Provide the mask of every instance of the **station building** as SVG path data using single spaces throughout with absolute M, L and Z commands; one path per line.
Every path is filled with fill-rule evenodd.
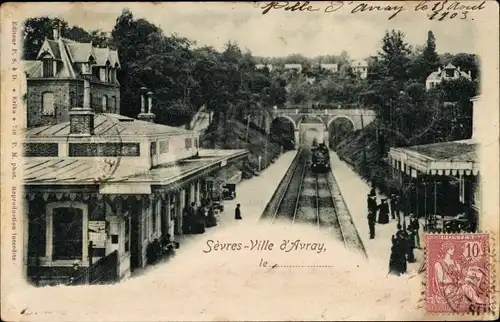
M 44 41 L 39 58 L 43 63 L 26 62 L 27 127 L 23 141 L 24 153 L 24 266 L 26 277 L 37 285 L 67 284 L 71 277 L 89 275 L 114 281 L 126 278 L 135 270 L 147 265 L 147 248 L 154 240 L 169 236 L 172 241 L 182 234 L 183 209 L 191 203 L 198 204 L 212 193 L 214 179 L 223 182 L 228 175 L 226 169 L 237 169 L 248 157 L 248 150 L 209 150 L 199 149 L 199 132 L 154 123 L 153 93 L 143 91 L 141 98 L 141 110 L 136 119 L 120 115 L 118 105 L 95 105 L 91 99 L 92 94 L 103 97 L 111 92 L 119 103 L 119 84 L 114 80 L 105 93 L 94 86 L 95 68 L 102 70 L 102 64 L 119 68 L 118 53 L 108 55 L 109 63 L 98 57 L 100 49 L 88 44 L 71 43 L 69 47 L 64 39 L 58 38 L 58 47 L 51 41 Z M 51 74 L 39 73 L 34 65 L 44 69 L 45 59 L 53 60 L 58 60 Z M 81 84 L 81 106 L 78 98 L 67 100 L 67 95 L 73 96 L 70 83 Z M 71 46 L 85 48 L 85 55 L 78 53 L 78 61 L 68 59 Z M 74 70 L 74 77 L 55 81 L 54 76 L 58 74 L 60 70 Z M 37 94 L 54 92 L 50 102 L 54 109 L 47 109 L 46 96 Z
M 478 153 L 480 146 L 478 135 L 478 128 L 482 99 L 482 95 L 471 98 L 473 106 L 473 133 L 470 139 L 414 146 L 403 148 L 390 148 L 389 157 L 393 177 L 398 180 L 401 188 L 407 192 L 408 198 L 408 212 L 424 216 L 428 219 L 436 215 L 443 218 L 456 216 L 460 214 L 467 214 L 478 226 L 481 200 L 480 195 L 480 171 Z

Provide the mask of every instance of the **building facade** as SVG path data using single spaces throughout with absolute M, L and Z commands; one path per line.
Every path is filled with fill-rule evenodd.
M 183 233 L 183 215 L 187 207 L 193 203 L 197 206 L 211 195 L 214 177 L 220 176 L 223 169 L 241 165 L 249 155 L 247 150 L 199 150 L 199 132 L 154 123 L 153 93 L 143 90 L 137 119 L 119 115 L 119 104 L 112 110 L 106 105 L 92 104 L 111 93 L 119 99 L 119 84 L 114 82 L 115 72 L 109 66 L 119 67 L 118 60 L 109 55 L 109 64 L 87 44 L 83 44 L 90 52 L 72 62 L 82 61 L 79 74 L 72 78 L 45 77 L 49 71 L 42 69 L 40 77 L 27 78 L 26 94 L 34 96 L 38 89 L 44 88 L 43 93 L 53 92 L 54 113 L 41 120 L 39 116 L 31 118 L 23 140 L 24 156 L 24 262 L 26 278 L 36 285 L 68 284 L 83 278 L 86 283 L 114 281 L 129 277 L 134 270 L 144 267 L 148 262 L 148 250 L 156 240 L 174 240 Z M 49 59 L 54 63 L 53 57 L 65 59 L 51 41 L 46 40 L 40 52 L 49 51 Z M 81 83 L 81 105 L 70 98 L 72 85 Z M 28 99 L 31 108 L 39 110 L 48 105 L 42 98 L 40 107 Z M 96 75 L 111 82 L 95 81 Z M 53 76 L 61 72 L 53 66 Z M 66 42 L 59 38 L 58 45 Z M 68 64 L 63 67 L 68 72 Z
M 113 113 L 120 114 L 120 85 L 117 78 L 117 72 L 121 68 L 117 51 L 106 48 L 98 48 L 89 43 L 80 43 L 61 37 L 58 30 L 53 29 L 53 39 L 45 39 L 35 61 L 24 61 L 27 84 L 26 102 L 27 106 L 27 127 L 53 124 L 69 121 L 69 106 L 83 106 L 84 83 L 82 72 L 82 67 L 89 62 L 93 64 L 90 82 L 91 90 L 90 105 L 97 112 Z
M 366 79 L 368 74 L 368 64 L 365 59 L 360 59 L 358 60 L 353 60 L 351 63 L 351 70 L 354 74 L 359 76 L 362 79 Z
M 334 73 L 338 72 L 338 64 L 322 64 L 324 63 L 320 64 L 320 68 L 326 70 L 328 70 Z
M 480 144 L 477 133 L 477 123 L 480 111 L 481 96 L 477 96 L 471 99 L 473 103 L 473 134 L 471 139 L 399 148 L 391 148 L 389 152 L 389 158 L 392 168 L 392 175 L 399 180 L 400 186 L 408 192 L 409 207 L 406 211 L 430 218 L 438 216 L 442 218 L 450 218 L 465 213 L 471 221 L 478 225 L 481 206 L 480 191 L 480 172 L 478 154 Z
M 427 77 L 426 82 L 426 89 L 429 90 L 434 88 L 444 80 L 454 80 L 462 77 L 471 80 L 471 75 L 470 71 L 467 73 L 460 70 L 460 67 L 456 67 L 452 64 L 448 64 L 447 66 L 442 69 L 439 66 L 437 71 L 433 72 Z

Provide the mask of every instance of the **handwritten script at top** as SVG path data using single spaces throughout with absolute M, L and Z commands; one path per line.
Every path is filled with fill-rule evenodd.
M 322 3 L 303 1 L 273 1 L 264 3 L 258 7 L 262 12 L 263 15 L 275 10 L 281 10 L 293 12 L 319 12 L 332 13 L 341 10 L 347 10 L 352 14 L 356 14 L 374 12 L 385 12 L 389 15 L 388 20 L 393 19 L 405 10 L 425 13 L 429 20 L 434 20 L 439 21 L 457 19 L 468 19 L 475 20 L 470 16 L 470 12 L 484 10 L 486 1 L 477 2 L 473 5 L 469 1 L 467 5 L 459 1 L 447 1 L 421 1 L 416 5 L 394 5 L 375 2 L 369 3 L 354 1 L 333 1 Z

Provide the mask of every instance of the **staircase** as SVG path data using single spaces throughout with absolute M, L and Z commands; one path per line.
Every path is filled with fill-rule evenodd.
M 206 106 L 207 105 L 203 105 L 193 117 L 189 124 L 185 126 L 187 129 L 195 131 L 202 131 L 209 127 L 212 112 L 207 111 Z

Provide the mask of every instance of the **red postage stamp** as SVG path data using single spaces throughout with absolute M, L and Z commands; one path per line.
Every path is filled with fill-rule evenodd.
M 475 234 L 430 234 L 425 236 L 427 250 L 426 255 L 427 276 L 426 287 L 426 297 L 427 311 L 435 313 L 484 313 L 489 311 L 491 298 L 490 282 L 491 274 L 490 255 L 490 235 L 485 233 Z

